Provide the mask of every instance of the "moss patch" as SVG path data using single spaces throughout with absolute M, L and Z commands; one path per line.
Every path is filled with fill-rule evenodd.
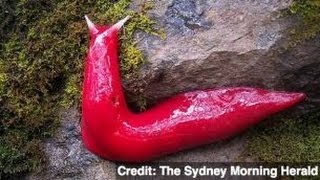
M 320 33 L 320 0 L 295 0 L 291 6 L 287 9 L 285 11 L 285 15 L 292 16 L 296 16 L 298 20 L 298 22 L 295 27 L 291 30 L 291 41 L 289 45 L 294 46 L 303 41 L 306 40 L 310 39 L 314 37 L 319 33 Z
M 317 110 L 302 117 L 298 118 L 275 117 L 262 124 L 258 127 L 253 130 L 248 136 L 248 143 L 247 149 L 244 154 L 244 156 L 249 156 L 259 161 L 274 162 L 320 162 L 320 110 Z
M 67 107 L 80 100 L 80 89 L 82 77 L 84 56 L 86 52 L 88 41 L 87 28 L 83 17 L 86 13 L 94 20 L 103 24 L 113 23 L 127 15 L 134 16 L 126 25 L 121 37 L 122 41 L 120 54 L 122 72 L 124 76 L 130 76 L 143 61 L 142 53 L 137 49 L 133 40 L 133 31 L 140 30 L 154 34 L 158 32 L 152 28 L 154 23 L 145 14 L 150 5 L 146 4 L 136 11 L 126 10 L 131 0 L 108 1 L 104 0 L 92 1 L 77 0 L 73 1 L 61 0 L 40 0 L 36 1 L 22 0 L 16 1 L 1 1 L 0 17 L 5 20 L 1 22 L 0 57 L 0 115 L 1 119 L 0 128 L 0 178 L 7 178 L 33 170 L 37 170 L 45 160 L 41 151 L 40 143 L 43 139 L 51 136 L 59 122 L 59 110 L 63 105 Z

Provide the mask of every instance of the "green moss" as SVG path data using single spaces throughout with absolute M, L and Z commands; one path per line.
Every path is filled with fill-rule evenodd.
M 73 1 L 61 0 L 41 0 L 35 1 L 20 0 L 16 1 L 1 1 L 2 8 L 8 11 L 0 11 L 0 17 L 10 17 L 1 22 L 0 59 L 0 115 L 1 119 L 0 130 L 0 177 L 6 178 L 40 168 L 44 160 L 39 143 L 45 138 L 50 137 L 59 123 L 59 108 L 68 107 L 75 103 L 79 104 L 84 58 L 88 43 L 87 28 L 83 18 L 84 14 L 89 14 L 91 18 L 103 24 L 116 22 L 127 15 L 131 15 L 132 19 L 127 24 L 121 36 L 121 68 L 124 77 L 130 77 L 144 60 L 141 51 L 137 49 L 133 37 L 134 31 L 139 30 L 154 34 L 158 33 L 153 27 L 154 23 L 145 15 L 149 5 L 141 6 L 139 10 L 133 11 L 126 9 L 131 0 L 108 1 L 104 0 L 94 1 L 77 0 Z
M 320 0 L 295 0 L 294 2 L 285 12 L 286 15 L 293 15 L 297 17 L 298 21 L 298 22 L 291 32 L 291 39 L 290 46 L 294 46 L 303 41 L 306 40 L 310 39 L 314 37 L 319 33 L 320 33 Z
M 138 97 L 137 95 L 137 101 L 136 99 L 137 105 L 140 111 L 145 111 L 147 107 L 147 98 L 143 95 L 141 94 L 140 93 Z
M 60 103 L 63 107 L 67 108 L 73 105 L 74 103 L 79 101 L 81 92 L 79 91 L 81 90 L 79 87 L 79 80 L 77 76 L 78 75 L 69 75 L 67 80 L 66 81 L 62 99 L 60 102 Z
M 5 83 L 7 80 L 7 78 L 6 73 L 0 71 L 0 90 L 0 94 L 3 94 L 5 91 Z M 3 63 L 3 61 L 2 61 L 0 61 L 0 66 L 0 70 L 3 69 L 1 67 L 5 66 L 2 64 L 1 63 Z M 1 98 L 1 95 L 0 97 Z M 1 102 L 1 99 L 0 100 Z
M 255 159 L 260 161 L 273 162 L 320 162 L 320 111 L 317 110 L 302 117 L 296 118 L 275 117 L 262 124 L 257 128 L 254 129 L 248 136 L 248 141 L 249 143 L 245 152 L 243 156 L 250 156 Z

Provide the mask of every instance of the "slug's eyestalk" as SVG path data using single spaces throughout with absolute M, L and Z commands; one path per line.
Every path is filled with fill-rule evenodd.
M 98 30 L 95 26 L 93 22 L 89 19 L 87 15 L 85 15 L 85 19 L 90 32 L 93 34 L 97 34 L 99 31 Z

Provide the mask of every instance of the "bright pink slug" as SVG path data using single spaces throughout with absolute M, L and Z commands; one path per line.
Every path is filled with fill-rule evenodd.
M 120 79 L 118 59 L 118 31 L 128 18 L 123 19 L 111 27 L 95 25 L 86 17 L 90 32 L 91 39 L 85 67 L 85 77 L 83 87 L 82 114 L 81 129 L 83 141 L 87 148 L 94 153 L 106 159 L 118 161 L 133 162 L 147 161 L 161 156 L 201 145 L 206 144 L 232 136 L 257 123 L 268 116 L 290 107 L 303 100 L 305 96 L 301 93 L 271 92 L 267 90 L 243 87 L 196 91 L 186 93 L 175 96 L 142 113 L 136 114 L 129 110 L 126 103 Z

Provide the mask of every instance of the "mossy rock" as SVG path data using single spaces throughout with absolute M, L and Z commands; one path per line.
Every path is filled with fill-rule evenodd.
M 288 116 L 279 117 L 281 116 L 274 117 L 253 130 L 248 137 L 248 144 L 247 149 L 244 153 L 245 156 L 250 156 L 256 160 L 270 162 L 320 162 L 320 109 L 317 109 L 302 116 L 296 117 Z M 286 15 L 295 16 L 298 20 L 290 35 L 290 46 L 292 47 L 298 45 L 298 44 L 316 37 L 320 32 L 320 0 L 296 0 L 285 12 Z
M 295 25 L 295 27 L 291 30 L 291 34 L 290 39 L 291 39 L 290 46 L 294 46 L 302 42 L 303 41 L 308 40 L 315 37 L 316 35 L 320 33 L 320 0 L 295 0 L 291 6 L 287 9 L 284 11 L 284 15 L 291 16 L 295 16 L 298 20 L 298 21 Z

